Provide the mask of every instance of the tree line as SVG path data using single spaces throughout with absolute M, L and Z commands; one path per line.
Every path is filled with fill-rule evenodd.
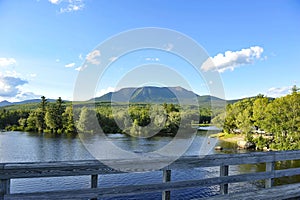
M 212 111 L 208 108 L 200 108 L 193 106 L 186 106 L 182 107 L 177 104 L 140 104 L 136 103 L 128 105 L 97 104 L 93 106 L 89 104 L 78 104 L 74 106 L 65 103 L 60 97 L 54 102 L 49 102 L 43 95 L 40 102 L 35 109 L 21 109 L 19 106 L 17 110 L 12 110 L 0 109 L 0 129 L 39 132 L 45 132 L 57 134 L 65 133 L 66 134 L 75 134 L 79 132 L 97 133 L 100 127 L 104 133 L 126 133 L 138 136 L 146 136 L 152 131 L 157 131 L 161 135 L 175 135 L 180 127 L 186 128 L 188 131 L 192 124 L 210 124 Z
M 300 149 L 300 95 L 299 90 L 295 85 L 292 89 L 292 93 L 282 97 L 274 99 L 268 98 L 262 95 L 259 95 L 254 98 L 248 98 L 226 106 L 226 111 L 216 116 L 212 121 L 212 123 L 222 128 L 225 133 L 243 134 L 246 140 L 254 143 L 259 150 L 265 147 L 276 150 L 285 150 Z

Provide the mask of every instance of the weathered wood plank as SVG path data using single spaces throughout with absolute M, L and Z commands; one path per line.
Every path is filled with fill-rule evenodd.
M 5 179 L 16 178 L 40 177 L 63 176 L 83 175 L 98 174 L 108 174 L 121 173 L 123 168 L 129 171 L 143 171 L 143 169 L 139 168 L 139 164 L 143 162 L 143 165 L 152 164 L 156 162 L 164 162 L 169 163 L 172 158 L 167 158 L 151 159 L 132 160 L 118 160 L 106 161 L 106 163 L 112 162 L 112 166 L 118 167 L 120 169 L 113 169 L 98 161 L 82 161 L 60 162 L 34 163 L 12 163 L 2 164 L 0 171 L 0 176 Z M 287 152 L 258 152 L 243 154 L 234 154 L 228 155 L 224 154 L 216 155 L 209 155 L 205 157 L 196 157 L 194 156 L 181 158 L 167 167 L 170 169 L 188 169 L 196 167 L 206 167 L 226 165 L 232 165 L 257 163 L 266 162 L 274 162 L 280 160 L 300 159 L 300 151 L 289 151 Z
M 9 194 L 10 192 L 10 180 L 8 179 L 0 179 L 0 200 L 4 199 L 4 195 Z
M 98 161 L 77 161 L 67 162 L 62 162 L 33 163 L 12 163 L 2 164 L 0 171 L 0 176 L 2 179 L 21 178 L 68 176 L 88 175 L 95 174 L 108 174 L 121 173 L 123 172 L 111 168 Z M 259 152 L 243 154 L 239 154 L 227 155 L 223 154 L 219 155 L 211 155 L 203 158 L 199 157 L 183 157 L 173 163 L 166 168 L 170 169 L 184 169 L 189 168 L 214 166 L 229 165 L 263 162 L 274 162 L 280 160 L 286 160 L 294 158 L 300 159 L 300 151 L 289 151 L 287 152 Z M 119 167 L 121 168 L 125 166 L 128 167 L 135 164 L 135 160 L 123 160 L 121 161 L 115 161 L 114 164 L 119 162 Z M 157 160 L 148 160 L 148 162 L 162 162 L 164 161 L 169 162 L 170 157 Z M 136 161 L 141 163 L 141 160 Z
M 121 173 L 123 170 L 128 171 L 152 171 L 148 168 L 143 169 L 143 166 L 155 166 L 155 163 L 165 163 L 166 165 L 171 162 L 174 158 L 166 157 L 156 157 L 154 158 L 147 158 L 134 160 L 130 159 L 115 160 L 105 161 L 106 165 L 96 160 L 90 161 L 51 162 L 41 163 L 8 163 L 0 165 L 0 176 L 6 179 L 15 178 L 41 177 L 60 176 L 87 175 L 96 174 L 106 174 Z M 177 160 L 165 168 L 172 169 L 188 169 L 198 167 L 206 167 L 228 165 L 249 164 L 254 163 L 273 162 L 281 160 L 289 160 L 300 159 L 300 151 L 288 151 L 284 152 L 258 152 L 242 154 L 224 154 L 210 155 L 203 157 L 192 156 L 188 157 L 183 157 Z M 107 166 L 114 166 L 115 170 L 111 168 Z M 154 167 L 153 170 L 157 170 Z
M 274 170 L 271 165 L 267 164 L 267 168 L 266 172 L 243 174 L 228 176 L 228 165 L 248 164 L 265 162 L 272 163 L 282 160 L 293 160 L 300 159 L 300 151 L 286 151 L 284 152 L 258 152 L 242 154 L 227 154 L 210 155 L 203 157 L 193 156 L 183 157 L 170 164 L 174 158 L 170 157 L 151 157 L 140 159 L 107 160 L 102 163 L 96 160 L 80 161 L 53 162 L 35 163 L 4 163 L 0 164 L 0 179 L 25 178 L 44 177 L 67 176 L 92 175 L 92 182 L 91 186 L 97 187 L 95 180 L 98 174 L 106 174 L 123 173 L 123 170 L 133 172 L 158 170 L 147 166 L 155 166 L 155 162 L 167 166 L 163 169 L 165 183 L 128 186 L 120 186 L 109 188 L 95 188 L 78 190 L 22 194 L 10 194 L 2 192 L 7 199 L 43 199 L 56 198 L 60 199 L 63 197 L 73 199 L 82 199 L 102 197 L 111 197 L 123 195 L 129 195 L 142 193 L 170 191 L 171 190 L 216 185 L 223 185 L 223 190 L 225 194 L 228 189 L 227 184 L 232 183 L 266 179 L 270 180 L 284 176 L 300 175 L 300 168 L 296 168 L 280 170 Z M 192 180 L 173 182 L 168 182 L 168 170 L 175 169 L 189 169 L 197 167 L 210 167 L 213 166 L 221 166 L 221 177 L 217 177 L 199 180 Z M 8 185 L 1 181 L 1 191 L 6 191 L 5 187 L 10 188 L 2 185 Z M 107 166 L 115 166 L 113 169 Z
M 230 165 L 251 164 L 271 162 L 290 160 L 296 160 L 300 159 L 300 151 L 298 150 L 296 151 L 282 151 L 274 152 L 276 151 L 266 152 L 255 152 L 239 154 L 222 154 L 208 155 L 204 157 L 185 157 L 181 158 L 170 165 L 170 169 L 184 169 L 198 166 L 199 167 L 208 167 L 226 165 Z
M 62 167 L 60 163 L 52 163 L 52 165 L 51 166 L 43 167 L 45 166 L 40 167 L 36 166 L 35 168 L 32 167 L 26 168 L 27 164 L 23 168 L 19 168 L 15 169 L 11 167 L 8 169 L 0 170 L 0 177 L 4 179 L 19 178 L 27 178 L 46 177 L 67 176 L 78 176 L 82 175 L 101 174 L 109 174 L 122 173 L 122 172 L 112 169 L 102 164 L 101 163 L 96 166 L 88 166 L 90 165 L 85 166 L 81 165 L 77 166 L 63 166 Z
M 247 192 L 239 193 L 233 193 L 225 195 L 220 195 L 212 197 L 202 198 L 198 200 L 222 200 L 226 199 L 243 200 L 268 200 L 281 199 L 285 199 L 297 197 L 300 197 L 300 183 L 296 183 L 298 184 L 292 184 L 280 186 L 259 190 Z
M 155 184 L 135 185 L 120 186 L 109 188 L 97 188 L 76 190 L 66 191 L 48 192 L 32 193 L 18 194 L 14 194 L 6 195 L 5 199 L 55 199 L 55 198 L 62 199 L 81 199 L 111 197 L 133 195 L 154 192 L 161 192 L 171 190 L 191 188 L 209 186 L 214 185 L 218 185 L 224 183 L 231 183 L 249 181 L 265 179 L 269 177 L 275 178 L 279 177 L 283 175 L 294 175 L 300 173 L 299 168 L 298 170 L 292 169 L 278 170 L 274 173 L 268 172 L 263 172 L 246 174 L 242 174 L 229 176 L 217 177 L 205 179 L 173 182 L 159 183 Z

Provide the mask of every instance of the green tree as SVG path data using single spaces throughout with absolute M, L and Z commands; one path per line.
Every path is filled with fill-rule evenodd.
M 211 123 L 215 126 L 219 128 L 222 128 L 223 129 L 225 122 L 226 116 L 226 112 L 223 112 L 219 114 L 212 119 Z M 227 131 L 228 133 L 228 130 Z
M 76 127 L 80 132 L 84 133 L 86 132 L 93 133 L 97 132 L 98 127 L 99 127 L 95 110 L 93 109 L 88 109 L 87 107 L 83 107 L 81 110 L 80 116 Z
M 36 112 L 31 112 L 28 117 L 26 121 L 27 125 L 25 130 L 28 131 L 38 131 L 37 124 L 37 119 Z
M 56 101 L 55 104 L 49 104 L 47 107 L 47 109 L 45 117 L 45 121 L 47 126 L 53 134 L 54 133 L 62 133 L 63 131 L 63 114 L 65 110 L 65 106 L 63 101 L 62 100 L 60 96 Z
M 257 96 L 255 100 L 254 99 L 253 108 L 253 117 L 254 125 L 262 129 L 266 128 L 265 127 L 265 120 L 267 113 L 267 107 L 269 103 L 269 99 L 263 96 Z
M 298 94 L 296 93 L 300 90 L 299 89 L 295 84 L 292 88 L 292 94 Z
M 65 133 L 75 133 L 76 131 L 74 120 L 74 117 L 73 110 L 72 106 L 67 106 L 69 107 L 66 107 L 65 111 L 62 116 L 63 118 L 63 128 Z
M 299 92 L 293 91 L 292 94 L 282 97 L 276 99 L 267 105 L 265 120 L 264 118 L 263 123 L 264 130 L 268 132 L 273 134 L 273 140 L 271 146 L 274 149 L 285 150 L 292 149 L 296 149 L 300 147 L 300 96 Z
M 233 133 L 236 128 L 237 130 L 236 121 L 236 117 L 238 113 L 237 108 L 236 110 L 234 104 L 228 104 L 226 107 L 225 119 L 224 122 L 223 127 L 223 131 L 226 133 Z M 221 115 L 220 118 L 221 119 L 222 119 Z
M 57 131 L 61 133 L 62 131 L 63 133 L 63 113 L 64 113 L 66 108 L 65 107 L 64 103 L 61 98 L 60 96 L 56 101 L 55 106 L 56 123 L 57 127 Z
M 47 111 L 45 117 L 45 121 L 48 128 L 49 128 L 51 133 L 57 133 L 58 128 L 57 117 L 57 112 L 56 112 L 57 110 L 55 106 L 56 105 L 51 104 L 49 106 L 48 104 Z
M 20 118 L 18 121 L 18 122 L 20 126 L 21 130 L 25 130 L 26 129 L 27 119 L 25 118 Z
M 37 128 L 39 132 L 43 132 L 46 128 L 45 116 L 46 114 L 47 104 L 48 104 L 47 100 L 45 96 L 42 96 L 41 99 L 41 101 L 36 111 L 35 110 L 36 114 L 36 120 L 37 120 L 36 122 Z

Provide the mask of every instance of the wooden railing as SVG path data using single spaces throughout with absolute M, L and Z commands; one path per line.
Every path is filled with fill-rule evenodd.
M 0 164 L 0 199 L 94 199 L 106 197 L 110 197 L 131 195 L 155 192 L 162 192 L 162 199 L 170 199 L 170 194 L 172 190 L 192 188 L 216 185 L 220 185 L 220 193 L 225 196 L 228 192 L 228 184 L 232 183 L 259 180 L 265 180 L 265 187 L 270 188 L 273 184 L 273 179 L 278 177 L 300 175 L 300 168 L 295 168 L 275 170 L 274 165 L 276 161 L 295 160 L 300 159 L 300 151 L 285 151 L 277 152 L 257 152 L 241 154 L 224 154 L 210 155 L 203 157 L 190 156 L 188 157 L 182 157 L 161 170 L 163 174 L 163 179 L 161 183 L 157 183 L 140 185 L 133 185 L 117 186 L 108 188 L 98 187 L 98 175 L 124 173 L 123 170 L 135 172 L 144 170 L 143 166 L 147 166 L 148 171 L 150 166 L 154 166 L 158 163 L 169 163 L 173 159 L 161 157 L 153 159 L 148 158 L 136 160 L 129 159 L 104 161 L 107 165 L 95 160 L 84 161 L 29 163 L 4 163 Z M 72 190 L 26 193 L 10 193 L 10 183 L 11 179 L 24 178 L 51 177 L 74 176 L 80 176 L 83 175 L 91 175 L 91 188 Z M 220 176 L 217 177 L 207 178 L 197 180 L 171 181 L 171 171 L 177 169 L 190 169 L 198 167 L 215 167 L 220 166 Z M 230 165 L 254 164 L 257 163 L 266 163 L 266 171 L 253 173 L 229 175 Z M 300 190 L 293 195 L 300 195 Z M 115 166 L 113 169 L 107 166 Z

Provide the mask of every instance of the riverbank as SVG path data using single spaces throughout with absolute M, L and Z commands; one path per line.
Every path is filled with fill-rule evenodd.
M 219 133 L 213 134 L 212 134 L 208 137 L 214 138 L 218 138 L 220 140 L 228 142 L 237 144 L 239 141 L 243 141 L 245 140 L 243 135 L 231 134 L 226 134 L 222 132 Z

